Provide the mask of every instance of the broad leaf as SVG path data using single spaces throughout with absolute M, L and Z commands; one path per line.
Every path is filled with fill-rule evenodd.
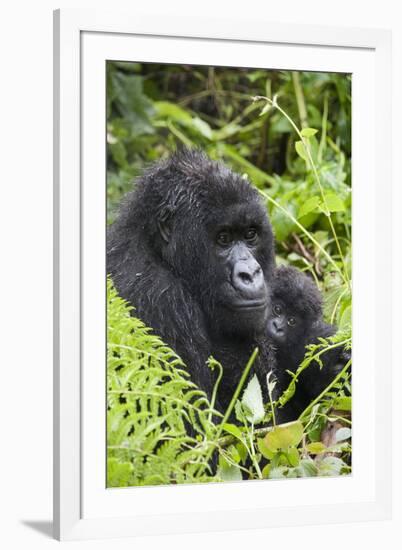
M 291 466 L 296 467 L 298 466 L 300 461 L 300 457 L 298 449 L 295 447 L 290 447 L 287 453 L 287 457 L 289 462 Z
M 303 204 L 302 204 L 298 214 L 298 218 L 300 218 L 313 211 L 317 208 L 320 202 L 320 200 L 319 196 L 314 196 L 306 200 Z
M 308 161 L 308 157 L 305 145 L 304 144 L 302 141 L 299 141 L 295 142 L 295 149 L 298 154 L 303 160 Z
M 351 438 L 352 434 L 352 432 L 350 428 L 346 427 L 343 427 L 336 431 L 335 439 L 337 443 L 341 441 L 347 440 L 347 439 Z
M 327 448 L 323 443 L 316 441 L 318 442 L 313 442 L 308 444 L 307 446 L 307 450 L 310 454 L 314 454 L 315 455 L 320 454 L 326 451 L 328 449 Z
M 351 411 L 352 405 L 352 401 L 351 397 L 347 396 L 341 396 L 343 397 L 338 397 L 334 402 L 334 409 L 342 411 Z
M 270 460 L 274 457 L 274 452 L 270 451 L 267 446 L 264 438 L 258 438 L 257 441 L 257 445 L 258 449 L 261 453 L 266 459 Z
M 299 477 L 312 477 L 316 476 L 318 472 L 318 468 L 314 462 L 311 458 L 305 458 L 300 461 L 300 465 L 297 468 L 297 470 Z
M 243 435 L 241 431 L 236 425 L 225 423 L 223 426 L 223 430 L 232 435 L 237 439 L 239 439 L 241 442 L 243 438 Z
M 339 329 L 341 330 L 345 329 L 352 324 L 352 307 L 348 305 L 342 314 L 339 324 Z
M 265 444 L 270 451 L 276 451 L 279 449 L 286 449 L 291 446 L 297 446 L 303 438 L 303 425 L 300 421 L 297 421 L 277 426 L 265 436 Z
M 346 466 L 346 465 L 340 458 L 332 456 L 328 456 L 318 463 L 318 476 L 336 476 L 340 475 L 342 468 Z
M 208 123 L 198 117 L 194 117 L 192 120 L 192 127 L 198 131 L 202 136 L 210 140 L 212 139 L 212 130 Z
M 254 375 L 245 390 L 241 401 L 243 405 L 247 408 L 248 412 L 247 416 L 249 421 L 253 423 L 257 423 L 262 421 L 265 415 L 265 411 L 263 401 L 261 387 L 256 375 Z
M 308 138 L 314 136 L 318 131 L 317 129 L 311 128 L 303 128 L 301 131 L 301 135 Z
M 326 207 L 327 207 L 329 212 L 336 212 L 345 211 L 346 209 L 345 205 L 342 199 L 335 194 L 333 193 L 329 193 L 325 195 Z

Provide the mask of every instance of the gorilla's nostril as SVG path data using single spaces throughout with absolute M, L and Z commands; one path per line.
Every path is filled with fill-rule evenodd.
M 248 259 L 242 259 L 236 262 L 233 267 L 232 276 L 232 284 L 235 289 L 249 299 L 256 299 L 264 294 L 264 281 L 263 272 L 260 266 L 252 257 Z
M 275 330 L 278 334 L 281 334 L 283 331 L 283 329 L 279 323 L 275 320 L 273 322 L 273 326 Z
M 251 284 L 253 280 L 250 274 L 244 272 L 240 272 L 242 273 L 239 273 L 239 277 L 241 281 L 245 284 Z

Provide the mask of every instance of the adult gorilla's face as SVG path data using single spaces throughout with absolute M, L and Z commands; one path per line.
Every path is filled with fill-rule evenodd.
M 215 211 L 206 227 L 210 245 L 209 266 L 205 266 L 213 285 L 205 288 L 205 295 L 208 299 L 203 310 L 213 312 L 211 323 L 215 331 L 242 336 L 252 335 L 262 330 L 266 324 L 269 305 L 268 283 L 270 266 L 263 247 L 269 248 L 269 228 L 265 212 L 258 203 L 253 201 L 252 203 L 230 205 L 219 212 Z
M 185 281 L 202 307 L 211 336 L 251 337 L 265 330 L 270 307 L 268 289 L 273 267 L 273 237 L 266 210 L 260 202 L 257 192 L 241 177 L 228 170 L 216 178 L 211 178 L 185 201 L 186 209 L 176 213 L 170 221 L 167 253 L 166 257 L 176 273 Z M 164 233 L 163 223 L 160 230 Z

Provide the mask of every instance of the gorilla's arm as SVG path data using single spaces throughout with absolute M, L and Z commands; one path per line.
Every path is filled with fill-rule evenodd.
M 342 370 L 351 357 L 350 350 L 345 350 L 340 346 L 323 353 L 320 357 L 322 363 L 322 367 L 314 360 L 301 375 L 298 384 L 310 401 L 318 397 Z M 313 326 L 308 339 L 308 343 L 315 344 L 319 342 L 318 338 L 328 338 L 336 333 L 336 327 L 320 321 Z
M 131 303 L 135 309 L 134 313 L 179 355 L 191 372 L 192 381 L 204 390 L 210 399 L 214 382 L 213 375 L 205 363 L 211 354 L 210 344 L 207 335 L 203 313 L 183 281 L 175 276 L 171 269 L 149 257 L 149 252 L 142 250 L 143 246 L 140 242 L 121 242 L 117 224 L 109 230 L 108 239 L 109 243 L 108 258 L 108 272 L 112 277 L 118 293 Z
M 322 367 L 315 361 L 311 362 L 309 366 L 299 375 L 296 386 L 296 391 L 293 397 L 281 408 L 277 408 L 277 421 L 281 423 L 292 421 L 297 419 L 313 400 L 318 397 L 339 373 L 350 359 L 351 355 L 349 350 L 345 351 L 342 347 L 338 347 L 331 350 L 327 351 L 321 355 Z M 318 338 L 328 338 L 336 333 L 337 328 L 322 321 L 318 321 L 310 331 L 306 338 L 305 345 L 319 343 Z M 282 368 L 279 369 L 277 373 L 278 384 L 276 390 L 276 399 L 288 388 L 291 378 L 284 368 L 282 362 Z M 292 360 L 297 356 L 297 361 L 289 361 L 289 370 L 295 373 L 305 354 L 305 349 L 301 348 L 300 350 L 295 350 L 293 355 L 289 350 L 288 355 Z

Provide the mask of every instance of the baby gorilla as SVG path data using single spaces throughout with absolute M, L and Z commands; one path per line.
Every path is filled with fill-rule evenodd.
M 281 266 L 275 270 L 272 285 L 272 310 L 268 322 L 268 335 L 276 350 L 277 371 L 278 383 L 277 388 L 280 394 L 288 385 L 291 379 L 287 371 L 295 372 L 305 356 L 307 344 L 317 343 L 319 338 L 328 338 L 336 333 L 336 327 L 323 322 L 322 298 L 318 288 L 310 278 L 294 268 Z M 298 378 L 295 395 L 291 399 L 283 408 L 279 410 L 280 421 L 284 422 L 297 419 L 310 402 L 319 395 L 340 371 L 350 358 L 350 354 L 339 347 L 324 353 L 321 357 L 323 364 L 321 369 L 317 362 L 312 363 Z

